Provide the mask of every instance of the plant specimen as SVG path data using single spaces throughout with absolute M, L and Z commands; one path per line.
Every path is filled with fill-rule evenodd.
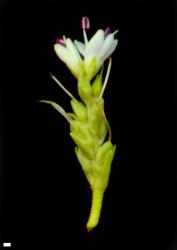
M 99 29 L 89 41 L 88 39 L 86 30 L 90 28 L 90 22 L 88 17 L 83 17 L 81 21 L 82 30 L 83 30 L 84 43 L 76 40 L 73 42 L 71 39 L 64 36 L 61 38 L 57 38 L 54 45 L 54 49 L 57 55 L 66 65 L 77 80 L 77 88 L 80 99 L 79 100 L 74 97 L 55 76 L 51 74 L 51 76 L 56 83 L 62 88 L 71 99 L 72 113 L 68 113 L 59 105 L 53 101 L 41 100 L 41 102 L 50 104 L 62 115 L 66 118 L 70 125 L 70 135 L 75 144 L 75 153 L 89 183 L 92 191 L 92 204 L 89 218 L 86 226 L 88 231 L 92 230 L 98 224 L 102 206 L 103 196 L 108 184 L 112 161 L 115 153 L 116 147 L 111 141 L 112 138 L 110 126 L 104 111 L 104 101 L 103 96 L 108 80 L 110 72 L 112 61 L 110 57 L 118 44 L 118 40 L 114 38 L 115 34 L 119 31 L 111 32 L 110 28 L 106 28 L 105 30 Z M 107 59 L 109 60 L 106 74 L 103 81 L 103 65 Z

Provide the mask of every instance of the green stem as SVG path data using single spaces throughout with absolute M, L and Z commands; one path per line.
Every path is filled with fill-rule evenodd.
M 86 227 L 88 231 L 88 232 L 92 230 L 95 226 L 96 227 L 99 221 L 100 216 L 101 212 L 102 205 L 104 193 L 104 191 L 99 189 L 93 189 L 92 192 L 92 205 L 90 214 Z

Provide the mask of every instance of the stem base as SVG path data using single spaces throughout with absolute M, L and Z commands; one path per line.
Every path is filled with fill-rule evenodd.
M 96 227 L 99 221 L 100 216 L 101 212 L 103 199 L 104 193 L 104 191 L 102 190 L 97 189 L 93 189 L 92 192 L 92 204 L 90 214 L 88 221 L 86 225 L 87 231 L 89 232 L 95 227 Z

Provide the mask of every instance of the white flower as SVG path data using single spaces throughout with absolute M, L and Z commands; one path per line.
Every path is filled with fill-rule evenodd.
M 54 46 L 54 49 L 59 58 L 64 62 L 75 76 L 76 78 L 79 76 L 81 69 L 81 64 L 83 63 L 80 55 L 77 49 L 71 40 L 72 39 L 66 38 L 68 39 L 64 39 L 64 44 L 62 39 L 57 40 L 57 42 Z M 60 40 L 60 44 L 59 42 Z
M 114 38 L 114 34 L 118 32 L 111 33 L 109 28 L 106 29 L 105 32 L 100 28 L 88 42 L 87 35 L 85 29 L 90 27 L 89 19 L 86 17 L 82 17 L 82 25 L 85 43 L 82 43 L 76 40 L 73 42 L 68 37 L 67 40 L 64 36 L 64 40 L 58 39 L 54 47 L 56 53 L 59 57 L 68 67 L 77 78 L 78 78 L 80 74 L 84 74 L 91 79 L 99 70 L 103 64 L 106 59 L 112 54 L 118 44 L 118 40 Z

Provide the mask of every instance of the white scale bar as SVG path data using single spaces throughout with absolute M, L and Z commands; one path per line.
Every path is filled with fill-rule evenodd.
M 3 247 L 11 247 L 11 243 L 4 242 L 3 245 Z

